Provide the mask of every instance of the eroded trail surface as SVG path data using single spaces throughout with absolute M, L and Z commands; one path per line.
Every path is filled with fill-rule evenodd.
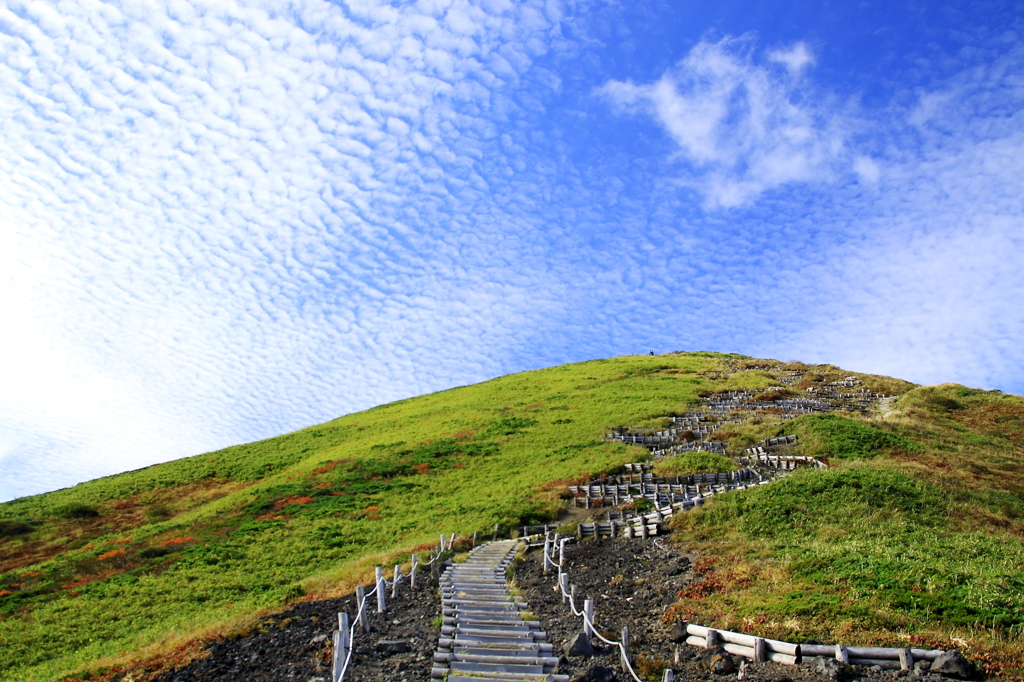
M 672 642 L 672 624 L 663 622 L 662 617 L 667 606 L 674 602 L 679 591 L 692 582 L 691 560 L 697 559 L 669 548 L 660 540 L 608 538 L 568 544 L 563 566 L 577 589 L 577 605 L 590 598 L 594 601 L 596 627 L 609 639 L 618 641 L 623 627 L 629 627 L 635 667 L 644 679 L 663 679 L 659 669 L 666 666 L 674 670 L 675 680 L 704 680 L 758 682 L 892 682 L 903 677 L 908 682 L 950 682 L 945 678 L 925 672 L 880 671 L 859 668 L 852 674 L 818 669 L 814 661 L 794 666 L 771 663 L 755 663 L 734 658 L 725 666 L 730 672 L 712 673 L 704 650 Z M 542 549 L 533 549 L 515 566 L 514 583 L 544 625 L 548 639 L 555 647 L 555 655 L 560 657 L 559 672 L 569 674 L 572 682 L 634 682 L 620 669 L 618 648 L 606 646 L 595 637 L 590 640 L 594 649 L 593 657 L 565 656 L 564 648 L 582 629 L 582 619 L 573 615 L 555 587 L 555 571 L 546 576 L 542 574 Z
M 582 619 L 573 615 L 555 587 L 555 573 L 542 575 L 542 550 L 533 548 L 515 563 L 511 595 L 504 590 L 503 568 L 512 543 L 503 541 L 479 549 L 481 559 L 490 556 L 493 568 L 462 568 L 441 579 L 442 588 L 425 573 L 419 590 L 401 589 L 397 598 L 389 598 L 385 614 L 369 611 L 370 632 L 357 631 L 352 663 L 344 679 L 350 682 L 430 682 L 434 665 L 455 662 L 460 651 L 466 664 L 490 662 L 473 656 L 537 659 L 528 663 L 511 660 L 498 665 L 540 665 L 540 680 L 553 673 L 572 682 L 634 682 L 620 667 L 618 650 L 592 638 L 593 656 L 566 656 L 565 647 L 582 629 Z M 893 682 L 905 676 L 905 682 L 949 682 L 944 677 L 914 672 L 858 670 L 853 674 L 817 670 L 813 662 L 791 667 L 773 663 L 755 664 L 734 659 L 735 668 L 727 673 L 712 673 L 700 649 L 672 642 L 671 625 L 662 621 L 664 610 L 693 579 L 690 557 L 671 548 L 661 539 L 608 538 L 568 544 L 563 565 L 577 589 L 577 604 L 588 598 L 595 602 L 595 624 L 609 639 L 618 640 L 623 627 L 629 627 L 636 670 L 646 679 L 663 679 L 657 669 L 666 665 L 673 669 L 676 680 L 768 682 Z M 262 621 L 249 635 L 210 644 L 207 657 L 154 677 L 134 671 L 132 679 L 165 682 L 292 682 L 327 682 L 330 678 L 331 637 L 340 609 L 355 613 L 354 597 L 305 602 Z M 456 664 L 448 672 L 450 680 L 489 677 L 486 671 Z M 501 602 L 498 615 L 479 606 L 484 595 Z M 510 627 L 523 646 L 500 646 Z M 492 670 L 491 679 L 510 680 L 515 673 Z M 435 646 L 438 654 L 453 656 L 435 664 Z M 446 622 L 441 627 L 443 594 Z

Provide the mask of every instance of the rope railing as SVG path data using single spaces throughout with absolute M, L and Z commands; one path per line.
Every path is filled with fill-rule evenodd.
M 876 666 L 886 669 L 911 670 L 916 661 L 935 661 L 946 652 L 939 650 L 848 646 L 840 644 L 830 645 L 795 644 L 686 623 L 685 628 L 687 644 L 704 648 L 720 646 L 730 653 L 760 662 L 770 661 L 793 666 L 808 656 L 833 657 L 841 663 Z M 545 540 L 543 568 L 546 575 L 549 565 L 558 569 L 557 585 L 574 616 L 582 616 L 586 636 L 594 635 L 609 645 L 618 647 L 623 668 L 638 682 L 642 682 L 631 666 L 628 636 L 628 629 L 623 628 L 623 642 L 610 641 L 598 632 L 593 620 L 593 601 L 586 599 L 582 611 L 576 607 L 573 587 L 569 583 L 568 573 L 564 569 L 565 547 L 570 538 L 556 538 L 558 561 L 554 560 L 552 553 L 555 544 L 549 535 Z M 665 552 L 669 549 L 654 539 L 654 544 Z M 672 671 L 666 671 L 665 680 L 673 680 Z
M 452 551 L 457 535 L 453 533 L 449 536 L 442 534 L 437 552 L 431 551 L 430 561 L 419 562 L 418 553 L 412 553 L 410 559 L 411 566 L 409 574 L 402 574 L 400 564 L 395 564 L 393 579 L 388 581 L 383 575 L 382 566 L 375 567 L 374 587 L 368 593 L 361 585 L 356 587 L 356 614 L 350 623 L 348 612 L 339 612 L 338 628 L 333 635 L 332 682 L 342 682 L 351 662 L 357 626 L 361 625 L 365 631 L 369 633 L 369 624 L 367 618 L 367 602 L 372 596 L 377 598 L 377 613 L 386 612 L 386 603 L 385 594 L 388 587 L 392 588 L 392 598 L 396 598 L 398 585 L 404 582 L 409 582 L 411 588 L 415 590 L 417 569 L 421 566 L 432 568 L 446 551 Z
M 563 602 L 567 601 L 573 616 L 582 617 L 584 622 L 584 632 L 589 636 L 593 635 L 610 646 L 618 647 L 622 666 L 636 682 L 644 682 L 634 671 L 630 658 L 628 635 L 628 629 L 623 629 L 623 641 L 613 641 L 603 636 L 597 629 L 593 619 L 593 600 L 585 600 L 583 609 L 577 609 L 572 591 L 569 587 L 568 573 L 564 571 L 563 564 L 566 544 L 570 538 L 562 538 L 559 547 L 557 564 L 553 559 L 550 552 L 552 544 L 549 536 L 545 542 L 544 551 L 544 566 L 546 571 L 548 564 L 558 567 L 558 580 L 557 585 L 563 596 Z

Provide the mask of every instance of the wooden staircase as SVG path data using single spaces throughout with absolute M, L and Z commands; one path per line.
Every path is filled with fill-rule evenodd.
M 441 577 L 441 590 L 443 623 L 431 673 L 431 678 L 446 678 L 448 682 L 568 682 L 568 675 L 553 674 L 558 663 L 551 646 L 536 620 L 525 620 L 522 616 L 528 605 L 519 597 L 511 594 L 506 581 L 505 572 L 515 553 L 516 541 L 509 540 L 491 542 L 474 549 L 466 562 L 454 565 Z

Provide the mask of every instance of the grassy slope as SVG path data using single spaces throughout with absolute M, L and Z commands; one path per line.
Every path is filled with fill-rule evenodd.
M 1024 472 L 1024 401 L 1019 397 L 948 385 L 915 389 L 902 396 L 889 417 L 857 421 L 833 415 L 804 417 L 786 426 L 786 433 L 800 433 L 803 453 L 829 459 L 836 466 L 826 471 L 805 471 L 744 495 L 729 495 L 678 521 L 680 540 L 697 546 L 706 558 L 698 565 L 702 580 L 684 592 L 671 615 L 793 641 L 811 638 L 868 645 L 960 647 L 993 672 L 1019 680 L 1024 674 Z
M 0 540 L 0 587 L 11 594 L 0 597 L 1 679 L 56 680 L 74 670 L 119 660 L 120 652 L 161 652 L 195 634 L 211 635 L 236 627 L 231 623 L 256 610 L 273 608 L 302 594 L 366 579 L 374 561 L 434 541 L 440 531 L 466 533 L 545 517 L 557 503 L 557 492 L 538 494 L 544 484 L 610 470 L 637 456 L 626 447 L 606 445 L 599 440 L 607 425 L 639 422 L 688 405 L 711 383 L 696 373 L 719 366 L 717 357 L 694 355 L 679 358 L 631 357 L 596 361 L 519 374 L 383 406 L 280 437 L 155 466 L 0 505 L 0 520 L 34 523 L 35 532 Z M 62 518 L 73 505 L 88 505 L 100 512 L 99 518 Z
M 768 388 L 775 363 L 703 354 L 600 360 L 524 373 L 387 405 L 277 438 L 172 462 L 1 505 L 0 522 L 30 523 L 34 531 L 0 540 L 0 637 L 6 656 L 0 658 L 0 679 L 47 680 L 157 654 L 172 654 L 176 646 L 245 627 L 254 614 L 302 595 L 336 592 L 368 577 L 374 564 L 433 541 L 439 531 L 466 533 L 541 518 L 557 507 L 558 482 L 606 471 L 637 456 L 635 451 L 599 442 L 606 425 L 660 423 L 659 417 L 692 406 L 699 393 L 733 387 Z M 707 579 L 675 609 L 721 625 L 734 610 L 740 626 L 778 633 L 841 635 L 852 632 L 880 641 L 904 636 L 939 637 L 935 616 L 1005 658 L 1015 645 L 996 641 L 941 604 L 966 599 L 991 610 L 999 626 L 1010 627 L 1018 604 L 1021 564 L 1021 400 L 977 392 L 943 400 L 963 388 L 913 389 L 899 401 L 900 411 L 874 426 L 864 421 L 806 418 L 793 425 L 809 453 L 850 461 L 848 469 L 796 476 L 755 492 L 727 496 L 685 520 L 682 536 L 720 559 L 702 564 Z M 778 430 L 771 423 L 751 423 L 731 428 L 738 445 Z M 869 387 L 904 394 L 911 385 L 880 377 L 864 377 Z M 929 603 L 899 601 L 902 589 L 936 595 Z M 99 510 L 98 518 L 65 518 L 76 504 Z M 821 367 L 821 379 L 847 375 L 838 369 Z M 957 485 L 957 476 L 971 476 L 980 486 Z

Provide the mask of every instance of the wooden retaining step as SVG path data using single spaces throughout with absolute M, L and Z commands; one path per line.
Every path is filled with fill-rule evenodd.
M 443 622 L 430 676 L 435 679 L 447 678 L 448 682 L 568 682 L 568 676 L 555 674 L 557 659 L 537 621 L 523 619 L 521 613 L 527 609 L 526 601 L 509 591 L 505 578 L 505 572 L 515 552 L 516 542 L 511 540 L 491 542 L 474 549 L 466 562 L 452 566 L 441 578 L 441 591 Z

